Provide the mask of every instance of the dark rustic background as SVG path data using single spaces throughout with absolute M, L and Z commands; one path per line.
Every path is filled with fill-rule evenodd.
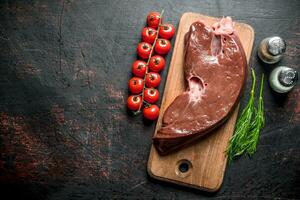
M 192 199 L 207 198 L 230 199 L 271 199 L 276 198 L 291 199 L 300 198 L 300 90 L 299 85 L 287 95 L 279 96 L 272 93 L 268 85 L 265 86 L 266 126 L 262 132 L 257 152 L 252 158 L 242 157 L 227 168 L 223 186 L 219 192 L 211 194 L 155 181 L 149 178 L 146 173 L 146 166 L 155 124 L 144 123 L 141 116 L 133 117 L 128 114 L 124 105 L 127 97 L 127 82 L 131 75 L 131 64 L 136 58 L 135 49 L 140 39 L 140 32 L 145 23 L 145 18 L 148 12 L 165 10 L 165 21 L 177 25 L 182 13 L 189 11 L 215 16 L 231 16 L 236 20 L 251 24 L 256 31 L 256 36 L 251 64 L 260 73 L 268 73 L 272 66 L 264 66 L 257 60 L 256 51 L 260 39 L 277 33 L 286 39 L 288 47 L 285 55 L 280 64 L 291 66 L 299 69 L 300 39 L 300 0 L 213 1 L 192 1 L 172 0 L 160 1 L 116 0 L 112 1 L 90 0 L 39 1 L 21 0 L 0 0 L 0 174 L 0 199 L 10 199 L 14 197 L 36 199 L 113 199 L 117 198 L 142 199 Z M 160 89 L 162 93 L 167 69 L 163 73 L 163 83 Z M 247 98 L 242 98 L 242 106 L 246 104 Z M 166 57 L 169 63 L 171 54 Z M 248 93 L 250 83 L 246 86 Z

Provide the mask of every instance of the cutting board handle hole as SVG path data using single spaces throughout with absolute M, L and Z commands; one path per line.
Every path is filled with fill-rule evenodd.
M 179 176 L 183 178 L 187 177 L 191 172 L 192 170 L 192 164 L 189 160 L 183 159 L 178 161 L 176 166 L 175 173 Z
M 189 168 L 189 167 L 188 163 L 184 162 L 180 164 L 178 168 L 180 169 L 178 170 L 182 173 L 184 173 L 188 172 Z

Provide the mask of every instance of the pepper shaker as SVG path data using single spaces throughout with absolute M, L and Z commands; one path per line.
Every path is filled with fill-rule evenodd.
M 272 71 L 269 78 L 270 85 L 273 90 L 279 93 L 284 93 L 288 92 L 296 85 L 298 78 L 298 74 L 296 70 L 292 68 L 284 66 L 279 66 Z
M 285 51 L 286 47 L 286 43 L 285 42 L 281 37 L 277 36 L 272 36 L 274 37 L 268 37 L 262 40 L 259 46 L 258 51 L 258 57 L 264 62 L 268 64 L 272 64 L 276 63 L 280 61 L 283 55 L 282 55 Z

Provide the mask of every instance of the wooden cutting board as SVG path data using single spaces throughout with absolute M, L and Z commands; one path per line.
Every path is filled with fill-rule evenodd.
M 233 133 L 236 120 L 238 113 L 238 106 L 226 123 L 216 130 L 192 145 L 179 151 L 166 156 L 160 156 L 153 145 L 152 145 L 148 162 L 147 170 L 150 176 L 156 179 L 199 189 L 212 192 L 218 190 L 222 183 L 227 162 L 227 158 L 224 152 L 225 152 L 229 140 Z M 177 36 L 173 51 L 172 59 L 170 65 L 162 101 L 160 115 L 158 119 L 154 135 L 161 126 L 163 114 L 166 109 L 178 95 L 182 93 L 185 89 L 183 68 L 184 64 L 184 36 L 192 23 L 200 19 L 211 25 L 219 20 L 219 19 L 195 13 L 186 13 L 182 15 L 177 32 Z M 246 54 L 248 62 L 251 54 L 254 38 L 254 31 L 252 27 L 246 24 L 240 23 L 235 23 L 235 29 L 238 34 Z

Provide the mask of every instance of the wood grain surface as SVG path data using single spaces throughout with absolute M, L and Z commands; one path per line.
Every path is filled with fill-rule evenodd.
M 238 111 L 238 107 L 237 107 L 225 124 L 205 137 L 200 139 L 197 143 L 190 145 L 186 148 L 166 156 L 160 156 L 154 146 L 152 146 L 149 158 L 147 170 L 151 177 L 158 179 L 207 191 L 214 192 L 219 189 L 223 181 L 227 160 L 225 153 L 230 138 L 233 133 Z M 191 24 L 199 20 L 204 21 L 207 25 L 211 25 L 219 21 L 220 19 L 207 16 L 195 13 L 184 13 L 180 20 L 177 32 L 177 36 L 170 65 L 161 106 L 161 111 L 155 130 L 155 134 L 158 129 L 160 129 L 164 112 L 177 96 L 181 94 L 186 88 L 184 77 L 184 36 L 188 31 Z M 245 51 L 248 63 L 249 62 L 252 50 L 254 39 L 254 31 L 252 27 L 246 24 L 240 23 L 235 23 L 234 28 L 238 35 Z M 189 170 L 182 174 L 179 169 L 180 163 L 189 162 Z
M 131 76 L 131 65 L 136 58 L 136 47 L 141 39 L 141 31 L 145 24 L 145 18 L 148 12 L 165 10 L 165 21 L 178 27 L 178 23 L 183 13 L 194 12 L 217 17 L 230 16 L 252 26 L 256 30 L 253 54 L 249 64 L 254 67 L 259 77 L 263 71 L 267 75 L 274 66 L 265 66 L 257 59 L 256 49 L 261 39 L 275 34 L 282 35 L 287 43 L 287 49 L 282 61 L 277 65 L 286 65 L 299 69 L 300 57 L 300 0 L 253 0 L 249 1 L 239 0 L 185 0 L 149 0 L 145 1 L 137 0 L 0 0 L 0 191 L 1 199 L 45 199 L 54 200 L 70 199 L 74 200 L 93 199 L 260 199 L 300 199 L 300 93 L 299 84 L 287 96 L 274 95 L 266 82 L 264 90 L 264 95 L 266 114 L 266 125 L 261 134 L 256 154 L 252 158 L 242 157 L 227 167 L 222 187 L 218 192 L 211 194 L 154 180 L 147 175 L 146 169 L 155 123 L 144 122 L 142 116 L 132 116 L 127 112 L 125 104 L 128 93 L 127 82 Z M 162 81 L 159 89 L 162 94 L 172 53 L 166 57 L 167 66 L 161 75 Z M 241 98 L 241 107 L 245 106 L 248 96 Z M 251 82 L 247 82 L 245 93 L 249 92 Z

